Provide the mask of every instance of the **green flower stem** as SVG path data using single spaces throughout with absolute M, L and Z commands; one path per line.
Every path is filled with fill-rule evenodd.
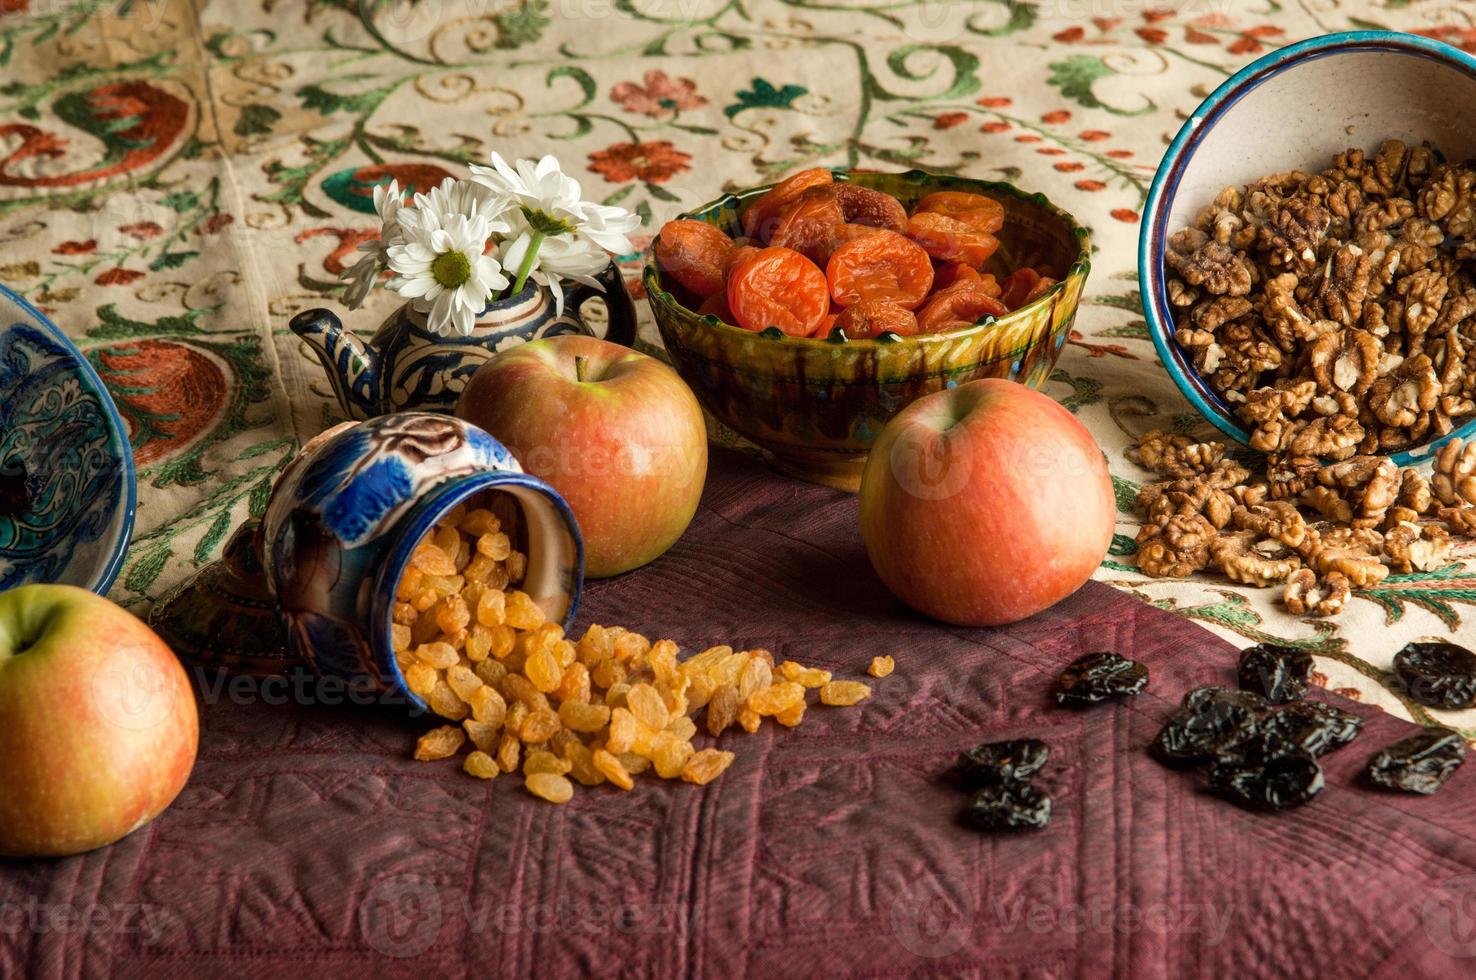
M 528 249 L 519 268 L 518 273 L 510 291 L 509 295 L 514 296 L 518 295 L 524 286 L 531 271 L 544 237 L 543 233 L 535 230 L 532 235 Z

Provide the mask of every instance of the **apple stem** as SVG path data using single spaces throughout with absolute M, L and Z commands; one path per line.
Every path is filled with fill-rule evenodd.
M 576 380 L 581 383 L 585 382 L 588 357 L 580 355 L 575 357 L 575 364 Z

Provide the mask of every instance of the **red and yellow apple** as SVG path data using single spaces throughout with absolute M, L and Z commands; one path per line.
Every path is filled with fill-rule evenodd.
M 584 537 L 587 576 L 604 578 L 642 566 L 664 553 L 688 527 L 698 505 L 707 470 L 706 431 L 701 409 L 683 380 L 664 362 L 624 347 L 584 335 L 565 335 L 531 342 L 498 354 L 476 372 L 461 396 L 456 414 L 490 432 L 508 448 L 526 471 L 549 482 L 569 503 Z
M 84 852 L 114 842 L 152 820 L 173 801 L 187 781 L 196 757 L 200 725 L 194 695 L 184 669 L 166 644 L 136 617 L 106 599 L 80 588 L 62 585 L 28 585 L 0 593 L 0 783 L 0 854 L 11 856 L 60 856 Z
M 860 486 L 860 525 L 867 552 L 879 577 L 896 596 L 925 615 L 957 625 L 980 626 L 1017 622 L 1047 608 L 1081 587 L 1106 555 L 1116 523 L 1115 495 L 1103 454 L 1087 430 L 1069 411 L 1039 392 L 1010 381 L 988 379 L 928 395 L 910 405 L 890 421 L 871 449 Z

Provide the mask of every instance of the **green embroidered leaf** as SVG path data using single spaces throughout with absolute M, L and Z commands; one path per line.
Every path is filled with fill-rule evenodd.
M 1468 573 L 1462 564 L 1453 564 L 1439 570 L 1389 576 L 1375 587 L 1355 590 L 1354 595 L 1375 602 L 1384 609 L 1387 623 L 1392 625 L 1402 620 L 1407 606 L 1414 606 L 1432 613 L 1451 631 L 1458 630 L 1462 621 L 1457 604 L 1476 604 L 1476 574 Z
M 132 319 L 118 312 L 115 304 L 110 303 L 99 307 L 95 311 L 99 324 L 86 331 L 86 337 L 93 341 L 107 341 L 144 336 L 173 335 L 196 335 L 202 333 L 196 322 L 208 310 L 204 309 L 192 309 L 182 315 L 165 315 L 152 322 Z
M 954 72 L 953 81 L 946 91 L 930 97 L 931 100 L 948 101 L 959 99 L 976 92 L 981 84 L 977 76 L 980 63 L 978 57 L 958 47 L 946 45 L 919 45 L 905 45 L 893 51 L 887 58 L 888 68 L 899 77 L 911 81 L 922 81 L 933 77 L 939 71 L 935 65 L 922 74 L 913 71 L 906 65 L 912 56 L 922 51 L 935 52 L 948 61 Z M 877 98 L 890 99 L 904 98 L 886 91 L 873 80 L 868 78 L 867 85 Z M 907 96 L 908 101 L 914 101 L 915 97 Z
M 203 564 L 212 557 L 221 541 L 231 529 L 231 514 L 229 509 L 223 509 L 211 524 L 196 546 L 194 553 L 195 564 Z
M 1145 106 L 1135 110 L 1125 110 L 1105 104 L 1092 92 L 1095 82 L 1118 73 L 1099 57 L 1085 54 L 1075 54 L 1063 61 L 1050 64 L 1051 73 L 1046 82 L 1060 89 L 1063 96 L 1070 98 L 1087 108 L 1103 109 L 1114 114 L 1128 116 L 1141 115 L 1156 110 L 1156 104 L 1145 97 Z
M 375 109 L 393 91 L 394 85 L 386 85 L 349 95 L 342 95 L 328 90 L 317 84 L 311 84 L 300 89 L 297 94 L 302 100 L 304 108 L 315 110 L 327 116 L 342 110 L 357 115 L 363 115 Z M 369 76 L 359 75 L 338 76 L 340 81 L 361 80 Z
M 588 105 L 593 101 L 597 93 L 597 84 L 589 74 L 576 66 L 566 65 L 552 68 L 545 77 L 545 86 L 551 88 L 556 79 L 567 77 L 573 79 L 581 88 L 583 95 L 582 101 L 571 109 L 578 109 Z
M 161 203 L 177 212 L 181 212 L 194 209 L 199 206 L 199 197 L 195 192 L 186 190 L 168 195 L 162 199 Z
M 646 182 L 645 189 L 651 196 L 663 201 L 671 203 L 680 203 L 679 197 L 656 184 Z
M 166 566 L 170 556 L 170 549 L 167 542 L 161 547 L 155 547 L 135 558 L 124 579 L 124 586 L 129 590 L 140 593 L 146 592 Z
M 783 109 L 789 109 L 795 100 L 809 93 L 809 89 L 798 85 L 786 84 L 778 88 L 764 78 L 756 77 L 751 82 L 752 89 L 740 90 L 735 93 L 736 102 L 725 107 L 724 114 L 730 118 L 747 109 L 763 107 Z
M 1036 5 L 1016 0 L 991 0 L 995 3 L 1005 7 L 1009 16 L 1005 24 L 986 28 L 975 28 L 972 17 L 967 27 L 971 32 L 986 36 L 1004 36 L 1027 29 L 1035 24 L 1038 16 Z
M 1133 512 L 1135 500 L 1141 488 L 1140 484 L 1113 475 L 1112 479 L 1116 500 L 1117 508 L 1120 512 L 1129 513 Z
M 549 5 L 547 0 L 526 0 L 514 8 L 491 15 L 500 32 L 494 46 L 500 49 L 513 49 L 539 40 L 552 20 L 545 14 Z
M 151 262 L 149 268 L 154 271 L 177 268 L 201 254 L 197 251 L 182 251 L 178 252 L 163 252 Z
M 1093 378 L 1073 376 L 1061 369 L 1055 369 L 1050 376 L 1050 380 L 1065 383 L 1072 387 L 1074 393 L 1060 400 L 1063 406 L 1073 413 L 1078 412 L 1080 408 L 1093 404 L 1101 400 L 1102 382 Z
M 241 113 L 233 128 L 234 133 L 239 136 L 261 135 L 270 133 L 273 125 L 281 118 L 281 113 L 273 107 L 262 104 L 248 104 L 242 108 Z
M 1126 535 L 1114 534 L 1108 552 L 1112 556 L 1124 557 L 1136 554 L 1138 548 L 1134 539 Z

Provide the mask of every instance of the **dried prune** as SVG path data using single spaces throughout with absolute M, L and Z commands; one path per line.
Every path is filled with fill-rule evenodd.
M 1394 656 L 1394 672 L 1411 698 L 1420 704 L 1443 709 L 1464 709 L 1476 704 L 1476 654 L 1462 646 L 1445 642 L 1414 642 L 1407 645 Z
M 1150 746 L 1150 753 L 1160 761 L 1170 765 L 1192 765 L 1208 762 L 1256 736 L 1267 713 L 1263 699 L 1254 699 L 1253 692 L 1236 692 L 1213 688 L 1200 688 L 1186 696 L 1184 706 L 1169 719 Z
M 1312 661 L 1311 655 L 1303 649 L 1272 644 L 1259 644 L 1243 651 L 1239 659 L 1238 678 L 1241 689 L 1262 695 L 1273 704 L 1282 704 L 1302 699 L 1308 692 Z
M 989 832 L 1040 829 L 1048 824 L 1051 812 L 1051 799 L 1048 794 L 1025 781 L 1012 780 L 979 789 L 960 817 L 966 825 L 976 830 Z
M 1304 700 L 1288 704 L 1266 722 L 1266 729 L 1318 756 L 1349 743 L 1359 734 L 1364 720 L 1349 712 L 1322 702 Z
M 1149 673 L 1146 666 L 1112 652 L 1096 652 L 1084 655 L 1067 666 L 1058 679 L 1055 694 L 1057 705 L 1069 707 L 1085 707 L 1109 699 L 1136 695 L 1148 685 Z
M 1312 753 L 1270 731 L 1262 731 L 1216 757 L 1209 773 L 1210 788 L 1244 808 L 1262 810 L 1284 810 L 1306 804 L 1321 791 L 1324 785 L 1323 773 Z
M 1378 751 L 1369 762 L 1368 775 L 1375 784 L 1387 788 L 1427 795 L 1435 793 L 1462 763 L 1466 753 L 1466 743 L 1459 734 L 1448 729 L 1432 728 L 1421 732 Z
M 972 789 L 1004 782 L 1027 779 L 1044 766 L 1049 756 L 1049 746 L 1039 739 L 1015 739 L 982 744 L 961 754 L 956 770 L 960 782 Z

